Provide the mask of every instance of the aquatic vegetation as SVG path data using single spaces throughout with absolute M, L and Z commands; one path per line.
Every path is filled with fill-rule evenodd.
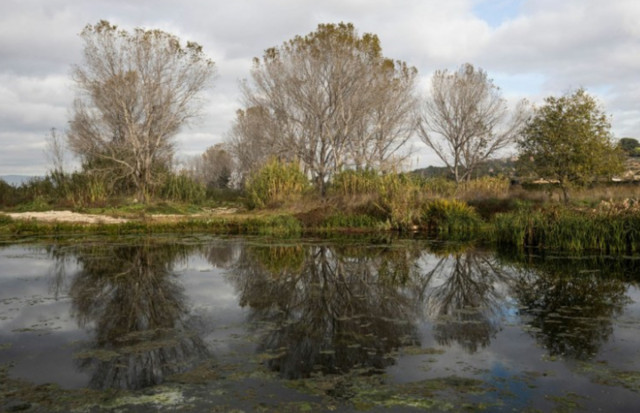
M 323 230 L 344 229 L 366 229 L 381 230 L 390 229 L 389 224 L 370 215 L 362 214 L 349 214 L 337 213 L 327 217 L 321 225 Z
M 513 246 L 518 248 L 535 247 L 577 252 L 584 251 L 594 251 L 613 254 L 622 254 L 640 252 L 640 214 L 632 213 L 612 213 L 608 210 L 582 210 L 563 208 L 554 208 L 543 210 L 536 210 L 524 209 L 496 215 L 493 221 L 495 236 L 498 245 Z
M 463 201 L 443 199 L 436 199 L 425 204 L 422 211 L 421 222 L 427 227 L 429 232 L 433 232 L 450 238 L 459 239 L 467 239 L 471 238 L 478 233 L 482 222 L 475 210 Z
M 274 158 L 259 170 L 251 175 L 246 183 L 245 188 L 247 195 L 247 206 L 252 209 L 254 208 L 271 207 L 283 204 L 286 201 L 290 201 L 294 200 L 304 192 L 309 186 L 309 182 L 307 178 L 296 163 L 283 163 L 275 159 Z

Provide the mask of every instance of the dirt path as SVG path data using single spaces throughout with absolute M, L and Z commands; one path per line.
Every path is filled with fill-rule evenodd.
M 11 213 L 5 213 L 14 219 L 34 219 L 39 221 L 56 222 L 54 221 L 63 222 L 88 223 L 104 223 L 108 224 L 115 223 L 123 223 L 128 221 L 127 219 L 110 217 L 109 216 L 90 214 L 82 214 L 69 211 L 46 211 L 42 212 L 33 212 Z
M 41 212 L 4 213 L 14 219 L 23 219 L 27 220 L 32 219 L 48 222 L 57 222 L 89 223 L 94 224 L 98 223 L 111 224 L 124 223 L 131 220 L 124 218 L 117 218 L 104 215 L 90 214 L 83 214 L 70 211 L 45 211 Z M 158 214 L 148 215 L 151 219 L 155 220 L 174 221 L 186 218 L 201 217 L 232 214 L 238 211 L 236 208 L 215 208 L 207 211 L 203 214 L 185 215 Z

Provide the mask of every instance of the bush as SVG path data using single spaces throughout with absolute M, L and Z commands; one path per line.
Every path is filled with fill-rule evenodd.
M 309 182 L 307 178 L 300 169 L 298 165 L 294 163 L 283 163 L 274 158 L 259 170 L 250 176 L 245 186 L 247 197 L 247 205 L 249 209 L 278 206 L 287 201 L 291 201 L 303 193 L 309 186 Z
M 367 197 L 367 213 L 375 216 L 382 215 L 383 221 L 388 221 L 392 228 L 403 230 L 411 228 L 419 218 L 419 209 L 424 196 L 419 178 L 411 175 L 394 173 L 380 174 L 372 170 L 346 170 L 334 176 L 330 189 L 330 194 L 337 196 L 350 197 L 363 196 Z M 371 212 L 373 208 L 382 212 L 381 214 Z
M 379 194 L 382 189 L 382 178 L 377 172 L 371 169 L 364 170 L 345 170 L 340 172 L 333 176 L 329 189 L 330 194 L 341 196 L 349 196 L 364 195 Z
M 370 215 L 364 214 L 349 214 L 337 213 L 326 218 L 321 226 L 326 229 L 331 229 L 344 228 L 348 229 L 352 228 L 369 229 L 385 229 L 386 223 Z
M 511 184 L 509 178 L 501 176 L 495 177 L 486 176 L 468 181 L 462 183 L 458 189 L 458 197 L 464 199 L 476 199 L 499 198 L 507 197 Z
M 160 196 L 162 199 L 177 202 L 199 203 L 205 200 L 206 193 L 206 189 L 204 186 L 185 174 L 178 174 L 170 173 L 166 178 L 160 190 Z
M 0 214 L 0 226 L 3 226 L 8 225 L 14 222 L 11 216 L 1 213 Z
M 479 216 L 474 209 L 464 202 L 457 200 L 438 199 L 429 202 L 424 206 L 422 214 L 422 223 L 428 228 L 429 232 L 436 232 L 440 235 L 446 235 L 449 237 L 457 239 L 466 239 L 477 233 L 482 222 Z

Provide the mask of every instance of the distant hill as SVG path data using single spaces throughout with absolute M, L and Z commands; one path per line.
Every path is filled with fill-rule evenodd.
M 24 183 L 34 178 L 38 178 L 36 176 L 24 175 L 2 175 L 1 174 L 0 179 L 4 180 L 7 183 L 13 186 L 19 186 Z
M 473 178 L 485 176 L 495 176 L 500 175 L 510 177 L 515 174 L 515 162 L 510 158 L 500 159 L 490 160 L 481 164 L 476 168 L 476 172 L 473 174 Z M 444 177 L 449 178 L 453 178 L 447 167 L 428 166 L 430 167 L 413 170 L 414 171 L 410 172 L 426 178 Z

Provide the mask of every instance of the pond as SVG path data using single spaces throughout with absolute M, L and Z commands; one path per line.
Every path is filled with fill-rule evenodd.
M 507 254 L 463 244 L 382 238 L 332 241 L 311 239 L 217 238 L 195 236 L 178 239 L 169 237 L 48 241 L 26 244 L 4 244 L 0 249 L 0 410 L 55 411 L 155 411 L 159 410 L 208 411 L 482 411 L 639 411 L 640 402 L 640 260 L 632 257 L 571 257 L 549 254 Z

